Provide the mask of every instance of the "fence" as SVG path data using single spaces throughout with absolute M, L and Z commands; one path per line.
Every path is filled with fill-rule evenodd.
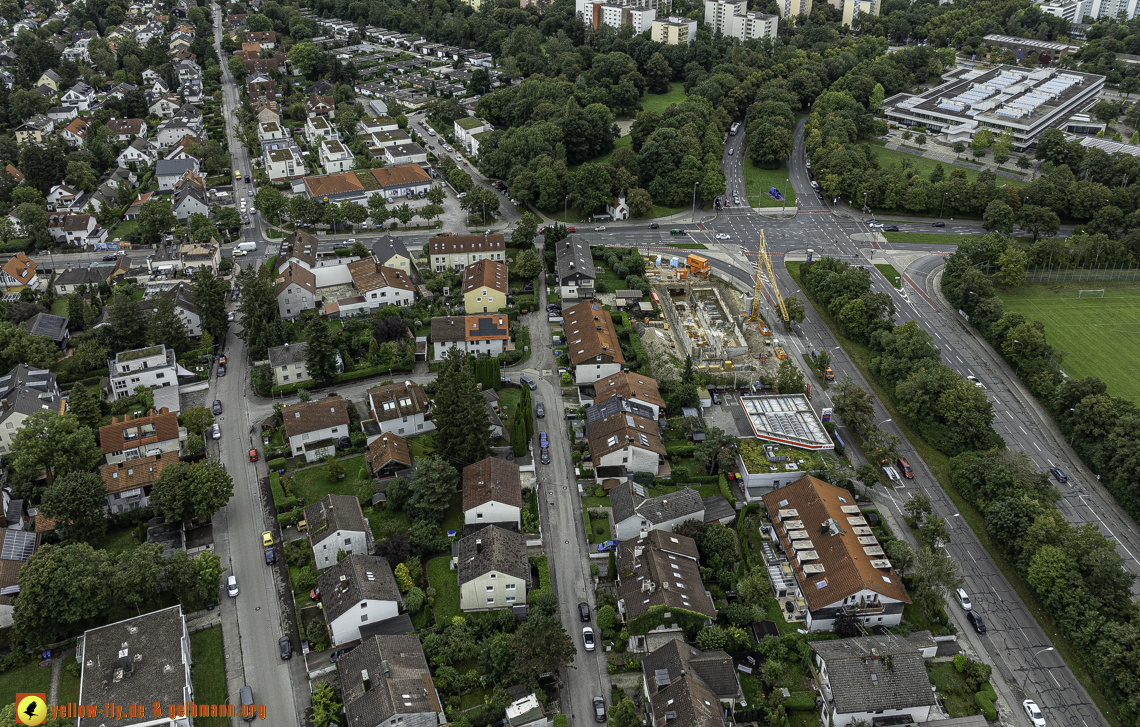
M 1093 282 L 1108 281 L 1127 282 L 1140 280 L 1140 268 L 1134 263 L 1115 263 L 1115 264 L 1090 267 L 1060 269 L 1037 265 L 1027 266 L 1025 282 Z

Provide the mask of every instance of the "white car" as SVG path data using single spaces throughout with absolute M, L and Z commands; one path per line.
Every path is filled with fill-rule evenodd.
M 605 232 L 607 227 L 603 226 L 598 226 L 593 229 L 596 231 Z
M 725 233 L 719 233 L 715 235 L 715 239 L 720 240 L 729 240 L 731 236 Z
M 1046 723 L 1040 710 L 1033 700 L 1027 699 L 1022 702 L 1023 708 L 1030 722 L 1036 727 L 1045 727 Z
M 467 192 L 462 192 L 456 195 L 458 199 L 463 199 L 467 196 Z
M 249 253 L 245 250 L 235 249 L 232 254 L 234 258 L 235 257 L 245 256 Z
M 230 598 L 237 598 L 239 591 L 237 580 L 235 576 L 229 576 L 227 580 L 227 593 Z
M 984 385 L 974 376 L 971 375 L 966 377 L 966 380 L 972 383 L 976 387 L 984 389 Z
M 866 223 L 869 228 L 883 228 L 885 223 L 874 221 Z
M 595 648 L 595 643 L 593 631 L 592 627 L 583 627 L 583 641 L 586 650 L 592 652 Z

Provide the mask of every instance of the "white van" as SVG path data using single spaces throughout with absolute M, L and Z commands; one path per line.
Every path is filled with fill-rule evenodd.
M 239 244 L 236 249 L 248 252 L 252 252 L 256 251 L 256 243 L 251 241 L 247 241 Z

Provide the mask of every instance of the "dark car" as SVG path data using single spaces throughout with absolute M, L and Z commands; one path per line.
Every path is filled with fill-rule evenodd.
M 1060 483 L 1067 483 L 1068 479 L 1067 475 L 1058 467 L 1052 467 L 1049 471 L 1054 478 Z
M 935 227 L 941 228 L 945 227 L 945 222 L 941 221 L 939 221 L 932 223 L 932 226 Z
M 222 404 L 220 400 L 215 400 L 212 405 L 212 412 L 214 415 L 218 415 L 222 414 L 223 409 Z
M 714 404 L 719 405 L 722 403 L 721 395 L 717 392 L 712 392 L 712 400 Z
M 542 402 L 537 402 L 536 407 L 536 418 L 545 418 L 545 411 L 544 406 Z
M 292 654 L 291 638 L 284 636 L 279 639 L 279 648 L 280 658 L 283 660 L 287 660 L 291 658 Z
M 330 663 L 335 663 L 345 654 L 352 650 L 349 648 L 344 648 L 333 652 L 330 656 Z
M 549 465 L 551 460 L 550 459 L 549 450 L 546 446 L 541 449 L 541 462 L 545 465 Z
M 585 622 L 589 622 L 591 618 L 591 614 L 589 605 L 585 602 L 578 603 L 578 608 L 581 621 Z
M 596 722 L 606 722 L 606 708 L 604 700 L 601 696 L 594 696 L 593 701 Z
M 899 232 L 899 227 L 896 225 L 889 225 L 884 228 L 883 232 Z
M 985 623 L 981 616 L 974 611 L 972 610 L 967 613 L 967 619 L 971 624 L 976 632 L 980 634 L 985 634 L 987 630 Z
M 103 256 L 102 261 L 107 262 L 113 261 L 117 260 L 115 255 L 105 255 L 107 256 Z
M 652 223 L 649 225 L 649 229 L 659 229 L 660 225 L 657 223 Z
M 264 556 L 266 565 L 273 565 L 276 561 L 274 548 L 270 547 L 264 549 Z
M 219 364 L 217 374 L 220 378 L 226 375 L 226 364 Z

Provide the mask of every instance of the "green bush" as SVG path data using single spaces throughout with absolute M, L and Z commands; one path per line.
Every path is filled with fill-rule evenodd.
M 983 692 L 979 692 L 975 694 L 975 702 L 981 710 L 987 721 L 995 721 L 997 716 L 993 701 L 989 696 Z
M 668 442 L 665 444 L 666 454 L 671 457 L 683 457 L 692 456 L 695 450 L 695 444 L 685 441 L 679 442 Z
M 732 493 L 726 478 L 723 474 L 719 476 L 718 483 L 720 492 L 735 509 L 736 501 L 735 497 Z
M 797 691 L 792 693 L 783 703 L 787 711 L 814 711 L 816 696 L 814 692 L 808 691 Z
M 285 496 L 281 501 L 275 500 L 275 506 L 279 513 L 282 512 L 290 512 L 298 508 L 299 502 L 298 498 Z
M 275 458 L 267 462 L 267 466 L 269 470 L 280 470 L 285 468 L 286 464 L 286 460 L 283 458 Z

